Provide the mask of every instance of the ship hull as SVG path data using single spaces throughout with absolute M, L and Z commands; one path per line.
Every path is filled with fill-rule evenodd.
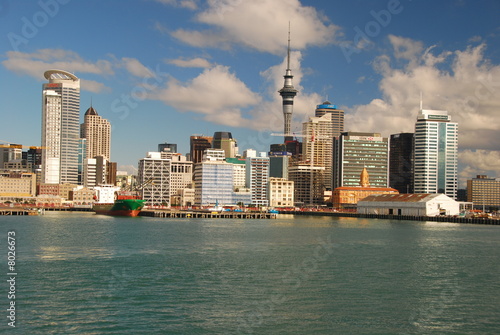
M 134 217 L 138 216 L 140 212 L 144 206 L 145 201 L 138 199 L 125 199 L 123 200 L 117 200 L 113 203 L 107 204 L 99 204 L 101 203 L 94 204 L 93 209 L 97 214 L 115 216 L 125 216 Z

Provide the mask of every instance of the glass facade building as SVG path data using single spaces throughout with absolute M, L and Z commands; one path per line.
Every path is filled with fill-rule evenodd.
M 432 110 L 421 110 L 418 115 L 415 127 L 414 166 L 414 193 L 442 193 L 454 199 L 458 198 L 457 197 L 458 184 L 457 180 L 458 160 L 458 124 L 450 121 L 452 120 L 446 111 Z
M 79 115 L 80 101 L 80 80 L 75 76 L 69 72 L 58 70 L 49 70 L 44 73 L 45 78 L 50 82 L 43 84 L 42 97 L 42 145 L 45 149 L 42 154 L 42 183 L 70 183 L 77 184 L 78 180 L 78 156 L 80 133 Z
M 345 186 L 358 186 L 361 173 L 365 167 L 370 175 L 370 183 L 371 187 L 379 187 L 386 188 L 388 184 L 388 138 L 383 137 L 378 133 L 344 132 L 334 142 L 334 188 Z

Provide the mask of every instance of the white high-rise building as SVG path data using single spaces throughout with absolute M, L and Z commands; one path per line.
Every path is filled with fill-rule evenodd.
M 246 187 L 251 190 L 251 198 L 252 204 L 260 206 L 268 206 L 269 202 L 268 197 L 268 190 L 270 159 L 264 154 L 266 153 L 261 153 L 259 157 L 246 157 Z
M 418 114 L 415 128 L 414 193 L 443 193 L 456 200 L 458 185 L 457 179 L 458 161 L 458 123 L 451 122 L 451 118 L 446 111 L 432 110 L 426 110 L 422 109 Z
M 42 146 L 46 148 L 42 153 L 42 172 L 41 183 L 71 183 L 76 184 L 78 181 L 78 156 L 80 133 L 79 128 L 80 88 L 80 80 L 74 75 L 68 72 L 60 70 L 49 70 L 44 73 L 45 78 L 50 82 L 43 84 L 42 97 Z

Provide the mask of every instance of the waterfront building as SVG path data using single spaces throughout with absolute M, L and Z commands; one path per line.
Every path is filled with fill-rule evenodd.
M 182 204 L 191 201 L 187 197 L 187 191 L 182 191 L 193 187 L 193 162 L 186 159 L 186 156 L 177 153 L 168 155 L 171 160 L 171 170 L 170 191 L 172 195 L 172 199 L 177 196 L 176 201 L 172 201 L 173 204 Z M 184 199 L 184 196 L 178 197 L 182 195 L 186 195 L 186 199 Z M 163 156 L 166 151 L 162 152 L 162 157 Z M 194 194 L 194 188 L 193 190 L 193 196 Z M 191 204 L 195 203 L 193 201 Z
M 475 209 L 490 210 L 500 210 L 500 178 L 490 178 L 485 175 L 477 175 L 476 178 L 471 179 L 467 181 L 467 201 L 473 203 Z
M 69 200 L 73 202 L 74 207 L 78 207 L 91 208 L 91 207 L 94 202 L 95 190 L 90 188 L 87 188 L 82 186 L 78 186 L 71 191 L 69 193 Z
M 357 212 L 363 214 L 392 215 L 419 216 L 456 215 L 460 214 L 460 203 L 449 197 L 443 194 L 378 194 L 368 196 L 358 202 Z
M 330 114 L 330 128 L 331 126 L 330 132 L 333 137 L 338 137 L 344 130 L 344 110 L 338 109 L 336 105 L 331 103 L 331 102 L 327 100 L 316 107 L 315 113 L 315 117 L 322 117 L 323 115 Z
M 208 157 L 200 163 L 195 164 L 194 171 L 195 199 L 195 205 L 200 206 L 214 206 L 217 204 L 220 206 L 233 204 L 233 164 L 227 163 L 224 159 L 220 160 Z
M 220 149 L 224 150 L 225 154 L 225 158 L 235 158 L 238 153 L 238 149 L 237 142 L 232 136 L 231 132 L 215 132 L 213 137 L 212 144 L 212 148 L 216 149 Z
M 298 164 L 289 167 L 289 180 L 294 182 L 294 201 L 297 206 L 310 205 L 320 205 L 324 203 L 324 184 L 323 186 L 324 176 L 323 178 L 325 167 L 313 166 L 309 164 Z
M 302 150 L 303 160 L 314 166 L 324 167 L 323 178 L 322 184 L 326 190 L 331 190 L 333 186 L 333 140 L 332 113 L 325 113 L 321 116 L 317 117 L 310 117 L 308 122 L 303 123 L 303 148 Z
M 400 133 L 398 134 L 392 134 L 390 137 L 389 164 L 389 186 L 396 189 L 401 193 L 413 193 L 413 168 L 414 146 L 414 141 L 415 133 Z
M 49 70 L 44 73 L 45 78 L 50 82 L 43 84 L 42 97 L 42 146 L 44 149 L 42 152 L 42 182 L 55 184 L 62 183 L 71 183 L 76 184 L 78 181 L 78 163 L 79 129 L 80 87 L 80 80 L 74 75 L 68 72 L 60 70 Z
M 269 206 L 274 207 L 294 207 L 294 182 L 283 178 L 278 178 L 270 177 L 268 187 Z
M 69 199 L 69 195 L 72 190 L 79 186 L 80 185 L 67 183 L 65 184 L 42 183 L 38 185 L 37 184 L 38 191 L 37 189 L 37 194 L 40 195 L 44 195 L 58 197 L 67 200 Z
M 246 188 L 246 160 L 242 158 L 226 158 L 226 162 L 232 164 L 233 166 L 233 187 L 235 191 L 237 191 L 242 190 Z
M 13 201 L 17 198 L 30 198 L 36 196 L 36 177 L 35 173 L 30 172 L 14 171 L 2 171 L 0 174 L 0 200 L 4 201 L 9 200 Z
M 339 137 L 334 139 L 334 188 L 345 186 L 357 186 L 359 183 L 359 176 L 365 167 L 370 175 L 370 183 L 372 187 L 377 187 L 386 188 L 388 184 L 388 138 L 382 137 L 380 133 L 348 132 L 344 132 Z
M 446 111 L 432 110 L 421 110 L 418 114 L 415 126 L 414 167 L 414 193 L 443 193 L 456 200 L 458 185 L 457 179 L 458 159 L 458 123 L 451 122 L 451 118 Z
M 261 152 L 259 157 L 246 157 L 246 187 L 250 189 L 251 193 L 251 203 L 258 206 L 267 206 L 269 202 L 268 197 L 269 167 L 269 157 L 267 157 L 265 152 Z
M 213 138 L 208 136 L 196 135 L 192 135 L 190 138 L 190 160 L 195 164 L 200 162 L 203 160 L 203 156 L 205 149 L 212 148 L 212 142 Z
M 171 195 L 171 160 L 167 159 L 161 158 L 161 153 L 157 152 L 148 152 L 145 158 L 141 159 L 138 166 L 138 181 L 139 185 L 142 185 L 142 199 L 146 200 L 146 205 L 151 206 L 165 206 L 170 207 Z
M 356 208 L 359 201 L 370 195 L 379 194 L 396 194 L 400 193 L 394 188 L 380 187 L 375 187 L 371 186 L 369 181 L 370 177 L 367 169 L 364 167 L 359 177 L 359 185 L 355 186 L 346 186 L 335 188 L 332 193 L 331 202 L 333 207 L 337 209 L 351 209 Z

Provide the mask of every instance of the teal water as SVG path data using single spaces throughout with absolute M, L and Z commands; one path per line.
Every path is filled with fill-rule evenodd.
M 4 278 L 0 287 L 1 333 L 27 334 L 500 334 L 500 227 L 492 226 L 326 217 L 306 217 L 264 220 L 120 218 L 78 213 L 50 213 L 40 217 L 0 217 L 0 252 L 4 254 L 0 273 Z M 7 240 L 7 231 L 16 232 L 16 328 L 8 327 Z

